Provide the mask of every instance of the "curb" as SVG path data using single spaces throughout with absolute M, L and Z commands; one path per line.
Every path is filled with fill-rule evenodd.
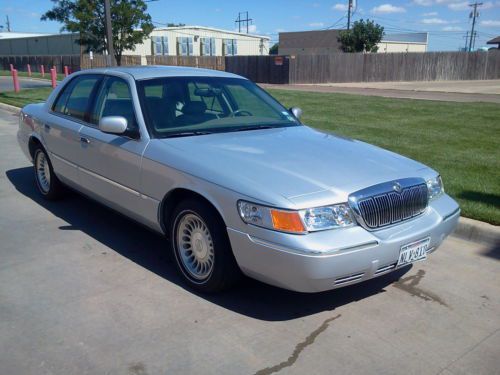
M 500 245 L 500 226 L 497 226 L 476 220 L 471 219 L 463 217 L 460 217 L 457 226 L 455 230 L 452 234 L 452 236 L 465 240 L 477 243 L 481 243 L 489 245 L 496 246 Z
M 8 111 L 12 113 L 17 114 L 19 113 L 21 108 L 11 105 L 3 103 L 0 102 L 0 109 L 2 109 Z

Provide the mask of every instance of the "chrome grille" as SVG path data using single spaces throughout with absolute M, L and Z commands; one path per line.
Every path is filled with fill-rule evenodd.
M 410 219 L 423 213 L 427 207 L 428 201 L 428 190 L 426 184 L 422 180 L 412 179 L 406 179 L 383 184 L 369 188 L 350 196 L 349 201 L 360 224 L 371 230 L 380 228 L 395 224 Z M 410 186 L 409 184 L 413 182 L 421 182 Z

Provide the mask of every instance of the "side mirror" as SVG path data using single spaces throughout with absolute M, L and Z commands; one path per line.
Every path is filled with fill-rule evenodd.
M 121 116 L 105 116 L 100 119 L 99 124 L 99 128 L 102 132 L 107 133 L 120 135 L 125 133 L 127 130 L 127 119 Z
M 298 107 L 292 107 L 290 110 L 291 113 L 298 119 L 300 119 L 303 113 L 302 109 Z

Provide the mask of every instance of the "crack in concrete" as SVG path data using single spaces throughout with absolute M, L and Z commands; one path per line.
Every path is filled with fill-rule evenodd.
M 297 344 L 291 356 L 287 360 L 280 363 L 274 366 L 265 368 L 260 370 L 255 373 L 255 375 L 268 375 L 280 371 L 284 368 L 292 366 L 297 360 L 302 351 L 308 346 L 314 343 L 315 339 L 323 332 L 327 329 L 330 323 L 341 316 L 339 313 L 337 316 L 327 319 L 322 323 L 320 327 L 315 330 L 308 335 L 305 340 Z
M 425 274 L 425 270 L 418 270 L 417 274 L 415 275 L 404 278 L 394 283 L 393 286 L 408 293 L 413 296 L 417 297 L 426 301 L 436 302 L 443 306 L 450 308 L 444 301 L 443 299 L 436 294 L 418 287 L 419 282 L 421 281 Z

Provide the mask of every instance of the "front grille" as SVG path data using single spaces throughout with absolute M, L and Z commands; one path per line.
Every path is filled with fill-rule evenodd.
M 423 213 L 427 207 L 428 201 L 428 190 L 425 183 L 415 185 L 402 187 L 400 192 L 393 190 L 375 194 L 371 196 L 365 196 L 356 200 L 357 212 L 362 220 L 362 224 L 369 229 L 376 229 L 384 227 L 410 219 Z

